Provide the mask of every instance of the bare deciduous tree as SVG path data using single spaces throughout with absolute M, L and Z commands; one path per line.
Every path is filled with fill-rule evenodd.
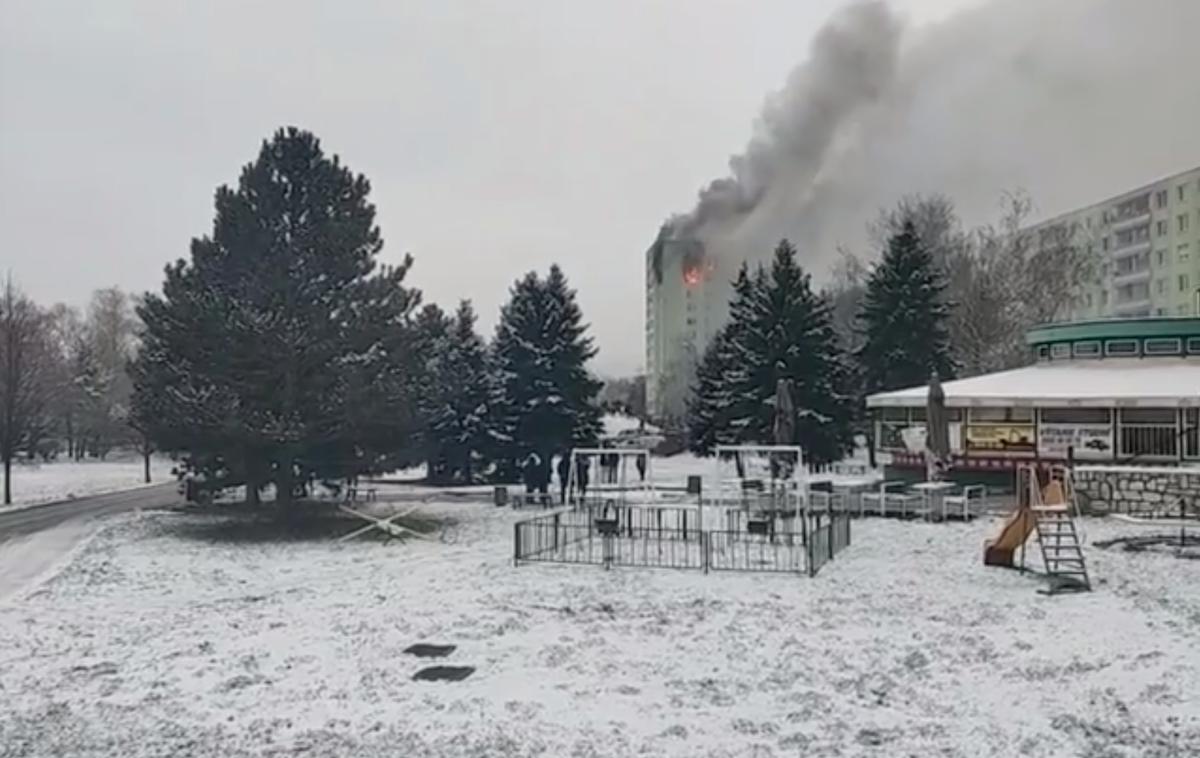
M 952 338 L 960 355 L 965 374 L 977 374 L 1026 364 L 1032 359 L 1023 339 L 1027 331 L 1037 325 L 1064 319 L 1077 301 L 1082 287 L 1095 277 L 1095 260 L 1081 228 L 1060 224 L 1030 228 L 1028 224 L 1033 204 L 1023 192 L 1004 195 L 999 222 L 977 229 L 967 255 L 949 272 L 957 303 Z
M 4 504 L 12 503 L 12 463 L 18 453 L 44 432 L 50 382 L 49 369 L 51 352 L 47 320 L 32 301 L 23 295 L 9 276 L 0 297 L 0 456 L 4 471 Z
M 884 210 L 867 228 L 873 240 L 881 241 L 896 233 L 907 220 L 912 222 L 923 242 L 944 268 L 947 281 L 946 297 L 951 310 L 950 337 L 961 376 L 968 376 L 1023 365 L 1032 359 L 1023 338 L 1032 326 L 1066 318 L 1084 286 L 1095 278 L 1095 260 L 1083 229 L 1063 224 L 1029 227 L 1033 206 L 1029 197 L 1020 191 L 1003 195 L 999 220 L 994 223 L 969 231 L 962 229 L 951 201 L 942 195 L 904 197 L 895 208 Z M 836 270 L 829 294 L 846 297 L 846 286 Z

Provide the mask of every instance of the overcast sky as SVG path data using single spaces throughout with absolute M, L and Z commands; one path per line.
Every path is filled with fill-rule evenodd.
M 186 254 L 190 238 L 211 229 L 213 188 L 231 182 L 273 129 L 290 123 L 312 130 L 353 169 L 370 177 L 385 241 L 385 260 L 415 255 L 411 282 L 444 307 L 465 296 L 474 300 L 488 334 L 513 278 L 559 261 L 574 284 L 602 351 L 596 368 L 608 374 L 633 372 L 643 362 L 644 252 L 665 216 L 689 208 L 699 187 L 725 172 L 728 156 L 744 146 L 763 100 L 806 55 L 809 41 L 838 0 L 518 0 L 487 2 L 322 1 L 226 2 L 0 0 L 0 262 L 37 301 L 83 304 L 92 289 L 115 284 L 136 292 L 159 287 L 164 264 Z M 895 0 L 914 25 L 939 19 L 973 0 Z

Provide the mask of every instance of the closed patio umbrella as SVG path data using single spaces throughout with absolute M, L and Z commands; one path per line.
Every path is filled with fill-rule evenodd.
M 950 461 L 949 420 L 944 392 L 936 370 L 931 375 L 928 390 L 926 417 L 926 449 L 929 462 L 927 469 L 927 479 L 938 480 Z

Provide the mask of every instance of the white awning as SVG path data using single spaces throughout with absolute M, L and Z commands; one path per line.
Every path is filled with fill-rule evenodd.
M 1105 359 L 1046 362 L 1026 367 L 943 383 L 947 406 L 954 407 L 1200 407 L 1200 359 L 1192 358 Z M 870 395 L 867 399 L 868 407 L 923 407 L 927 401 L 927 386 Z

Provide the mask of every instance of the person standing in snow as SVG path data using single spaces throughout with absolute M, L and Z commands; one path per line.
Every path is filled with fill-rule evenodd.
M 618 471 L 620 460 L 619 454 L 611 453 L 606 453 L 601 455 L 601 473 L 603 482 L 609 484 L 616 484 L 618 477 Z M 611 443 L 607 442 L 602 446 L 606 448 L 611 447 Z
M 576 463 L 576 470 L 575 474 L 581 500 L 585 497 L 589 479 L 589 463 L 587 457 L 580 457 Z
M 560 494 L 560 502 L 565 505 L 567 502 L 567 492 L 569 480 L 571 461 L 571 450 L 567 449 L 562 454 L 557 465 L 557 472 L 559 480 Z
M 527 496 L 531 495 L 541 487 L 545 487 L 541 483 L 541 458 L 534 450 L 525 458 L 522 464 L 522 479 L 526 489 Z

